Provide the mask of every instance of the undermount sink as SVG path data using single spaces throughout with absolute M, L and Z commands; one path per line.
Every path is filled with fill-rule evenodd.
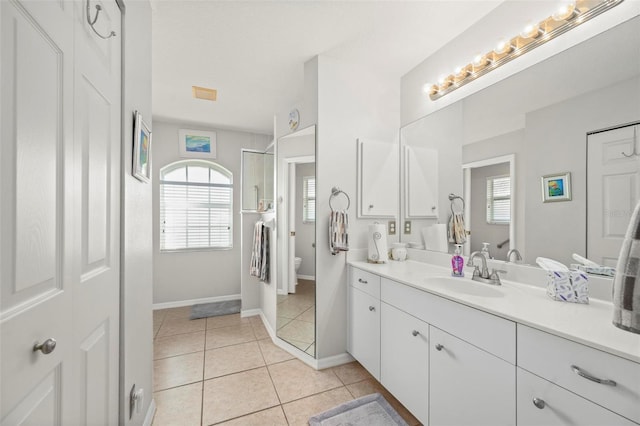
M 488 284 L 477 283 L 468 279 L 451 277 L 440 277 L 430 277 L 425 280 L 426 282 L 441 286 L 458 293 L 471 295 L 475 296 L 496 298 L 505 296 L 501 290 Z

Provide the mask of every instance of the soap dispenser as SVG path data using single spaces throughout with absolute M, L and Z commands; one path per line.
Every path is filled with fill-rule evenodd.
M 452 276 L 457 277 L 464 277 L 464 259 L 461 255 L 461 244 L 457 244 L 451 261 L 452 267 Z

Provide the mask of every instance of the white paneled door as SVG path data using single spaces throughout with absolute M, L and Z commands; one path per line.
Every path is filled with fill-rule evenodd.
M 5 425 L 105 425 L 118 423 L 119 252 L 120 118 L 121 56 L 120 11 L 114 1 L 95 2 L 69 1 L 34 1 L 4 0 L 0 3 L 0 110 L 1 114 L 0 185 L 2 192 L 0 199 L 0 347 L 1 353 L 0 424 Z M 105 40 L 96 35 L 87 22 L 87 13 L 94 17 L 97 3 L 102 9 L 94 27 L 105 36 L 114 30 L 117 36 Z
M 615 267 L 624 236 L 636 204 L 640 199 L 640 125 L 619 128 L 589 135 L 587 145 L 588 150 L 587 155 L 587 254 L 590 259 L 600 264 Z

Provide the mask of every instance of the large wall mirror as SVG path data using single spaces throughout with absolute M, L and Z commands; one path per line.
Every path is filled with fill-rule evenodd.
M 446 226 L 453 209 L 464 210 L 471 241 L 465 248 L 467 253 L 480 247 L 482 242 L 488 242 L 493 257 L 504 260 L 509 249 L 516 249 L 522 254 L 524 263 L 534 264 L 537 256 L 551 257 L 567 264 L 574 263 L 572 253 L 587 255 L 600 264 L 613 265 L 633 208 L 640 197 L 640 156 L 624 156 L 640 150 L 640 52 L 637 42 L 640 32 L 640 16 L 627 21 L 500 82 L 402 128 L 401 133 L 402 199 L 400 205 L 402 221 L 411 221 L 411 233 L 401 233 L 401 241 L 424 245 L 422 230 L 433 225 Z M 431 185 L 426 197 L 438 199 L 432 205 L 435 215 L 413 214 L 408 196 L 415 197 L 412 186 Z M 560 202 L 543 196 L 543 191 L 550 191 L 548 175 L 555 179 L 569 174 L 571 195 Z M 425 178 L 412 170 L 422 155 L 431 155 L 430 164 L 438 164 L 437 178 L 417 183 L 412 180 Z M 452 193 L 466 199 L 464 209 L 457 198 L 452 203 L 447 197 Z M 605 244 L 612 245 L 606 254 L 597 252 L 595 248 Z M 452 244 L 445 248 L 452 252 Z
M 315 125 L 277 139 L 276 152 L 277 182 L 277 231 L 278 235 L 277 258 L 277 309 L 276 333 L 278 337 L 315 358 L 315 310 L 316 230 L 316 136 Z
M 257 212 L 269 211 L 273 209 L 274 175 L 274 156 L 272 152 L 265 152 L 246 149 L 242 149 L 242 211 Z

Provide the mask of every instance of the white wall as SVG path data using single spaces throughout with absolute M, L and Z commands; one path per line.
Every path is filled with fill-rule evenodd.
M 233 131 L 207 128 L 185 124 L 179 124 L 154 121 L 153 146 L 153 236 L 154 258 L 154 281 L 153 300 L 156 304 L 222 296 L 239 295 L 241 291 L 241 236 L 242 222 L 240 216 L 240 192 L 241 148 L 264 149 L 271 140 L 271 136 Z M 233 248 L 229 250 L 217 250 L 170 252 L 159 252 L 159 170 L 166 165 L 182 159 L 179 155 L 178 144 L 178 130 L 181 128 L 212 131 L 217 131 L 217 157 L 214 161 L 232 172 L 234 189 L 233 204 Z
M 605 13 L 520 57 L 506 64 L 436 101 L 431 101 L 423 91 L 423 86 L 427 83 L 436 83 L 439 76 L 451 74 L 456 66 L 469 63 L 477 53 L 490 51 L 501 37 L 517 35 L 529 19 L 542 19 L 550 15 L 557 7 L 558 2 L 551 0 L 521 0 L 517 1 L 506 1 L 463 33 L 414 68 L 402 77 L 401 102 L 401 123 L 405 125 L 481 90 L 501 80 L 583 41 L 640 13 L 640 1 L 625 1 Z M 517 121 L 501 123 L 504 129 L 498 133 L 505 133 L 522 127 Z
M 295 255 L 303 260 L 297 275 L 315 276 L 315 259 L 316 251 L 314 246 L 315 242 L 316 227 L 315 223 L 304 223 L 302 214 L 303 208 L 303 177 L 308 176 L 315 176 L 315 163 L 310 163 L 306 164 L 298 164 L 296 168 L 296 245 Z
M 153 339 L 152 312 L 153 269 L 152 229 L 150 218 L 152 211 L 152 185 L 141 182 L 131 175 L 132 159 L 133 111 L 140 111 L 146 123 L 151 126 L 152 113 L 151 96 L 151 10 L 149 1 L 126 1 L 122 27 L 123 47 L 123 131 L 121 223 L 121 282 L 120 377 L 120 425 L 142 425 L 152 399 L 153 353 L 152 343 Z M 140 410 L 129 419 L 129 399 L 130 389 L 134 384 L 145 393 L 144 403 Z
M 383 141 L 393 141 L 397 143 L 400 113 L 399 83 L 376 75 L 374 70 L 340 61 L 322 54 L 318 59 L 317 73 L 318 79 L 317 213 L 317 269 L 316 273 L 317 287 L 316 293 L 317 315 L 317 358 L 323 358 L 345 353 L 347 341 L 346 329 L 347 319 L 347 268 L 345 262 L 345 254 L 331 255 L 329 248 L 328 233 L 322 231 L 328 229 L 329 199 L 332 187 L 337 186 L 351 196 L 350 221 L 350 249 L 367 248 L 366 232 L 368 225 L 375 221 L 355 219 L 357 138 L 367 138 Z

